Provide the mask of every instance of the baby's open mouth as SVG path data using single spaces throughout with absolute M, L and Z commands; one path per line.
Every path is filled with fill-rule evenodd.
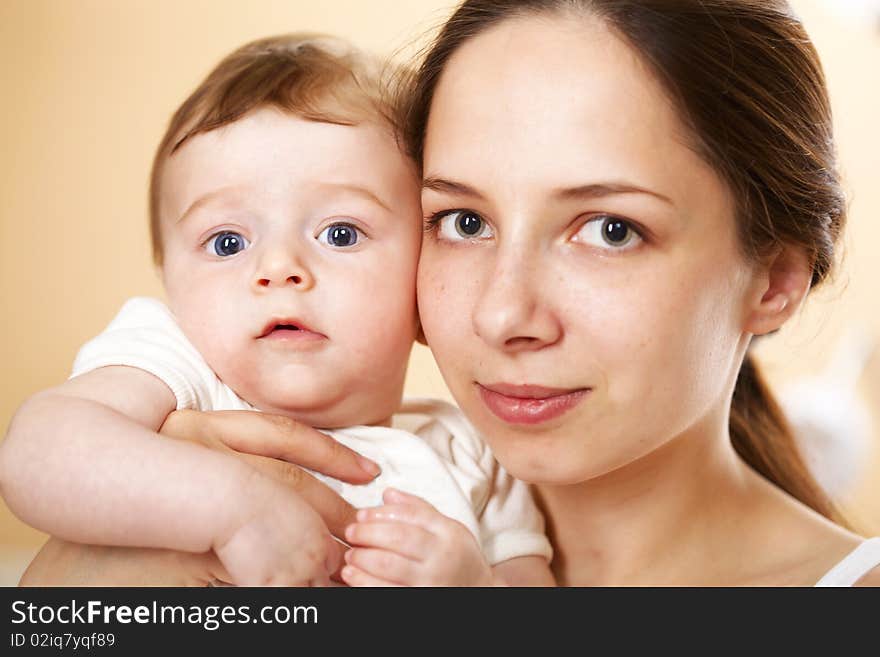
M 285 318 L 283 319 L 274 319 L 266 324 L 261 333 L 256 337 L 259 339 L 265 338 L 276 339 L 293 338 L 302 339 L 326 339 L 326 336 L 311 329 L 302 322 L 294 319 Z
M 276 337 L 281 337 L 292 334 L 301 332 L 304 330 L 296 324 L 282 323 L 268 325 L 258 337 L 259 338 Z

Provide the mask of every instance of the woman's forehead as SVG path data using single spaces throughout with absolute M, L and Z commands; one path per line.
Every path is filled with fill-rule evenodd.
M 465 43 L 449 60 L 434 95 L 425 140 L 425 174 L 476 179 L 490 175 L 521 185 L 527 182 L 554 187 L 585 184 L 592 178 L 629 179 L 648 186 L 675 184 L 687 176 L 687 168 L 707 168 L 688 145 L 688 134 L 669 96 L 638 54 L 600 20 L 586 16 L 516 18 L 503 22 Z

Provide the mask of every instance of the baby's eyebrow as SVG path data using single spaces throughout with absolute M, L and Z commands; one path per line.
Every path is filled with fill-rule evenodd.
M 390 213 L 394 211 L 371 190 L 364 186 L 352 183 L 322 183 L 320 186 L 331 191 L 338 191 L 347 192 L 365 199 L 383 208 Z
M 175 223 L 181 223 L 188 217 L 204 206 L 209 204 L 220 197 L 227 196 L 239 189 L 233 186 L 228 186 L 222 188 L 216 189 L 201 196 L 191 203 L 185 211 L 180 216 Z

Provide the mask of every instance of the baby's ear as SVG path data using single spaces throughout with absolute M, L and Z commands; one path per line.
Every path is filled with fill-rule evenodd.
M 755 285 L 748 303 L 745 330 L 754 335 L 763 335 L 778 330 L 800 307 L 810 288 L 812 276 L 812 266 L 804 250 L 794 246 L 784 246 L 781 250 L 756 269 Z

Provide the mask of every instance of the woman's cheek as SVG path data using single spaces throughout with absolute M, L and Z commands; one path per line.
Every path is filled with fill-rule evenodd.
M 435 326 L 440 331 L 443 327 L 443 318 L 452 319 L 451 312 L 462 312 L 461 295 L 463 278 L 453 259 L 443 255 L 437 247 L 426 243 L 422 248 L 422 254 L 419 264 L 417 278 L 417 294 L 418 306 L 423 328 L 427 334 L 434 333 Z
M 455 259 L 432 252 L 431 248 L 423 248 L 418 277 L 418 303 L 421 325 L 427 341 L 444 376 L 451 388 L 458 387 L 458 378 L 467 378 L 461 371 L 463 367 L 475 354 L 470 353 L 477 338 L 473 331 L 472 316 L 478 290 L 475 278 L 465 264 L 455 264 Z

